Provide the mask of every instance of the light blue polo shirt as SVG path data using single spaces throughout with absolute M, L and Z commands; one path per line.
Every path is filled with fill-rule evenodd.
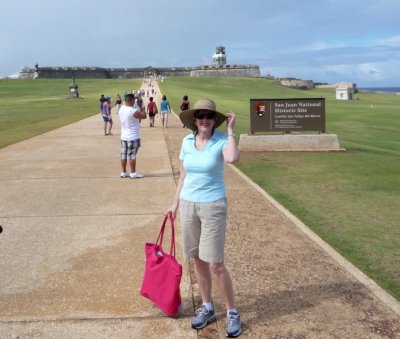
M 180 195 L 181 199 L 193 202 L 212 202 L 224 198 L 226 194 L 224 179 L 224 161 L 222 151 L 227 146 L 227 135 L 218 131 L 214 131 L 213 135 L 204 148 L 199 151 L 195 146 L 195 138 L 194 134 L 187 135 L 183 140 L 179 159 L 183 161 L 183 165 L 186 175 Z

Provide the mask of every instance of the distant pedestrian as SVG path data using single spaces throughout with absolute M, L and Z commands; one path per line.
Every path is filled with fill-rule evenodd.
M 106 100 L 104 96 L 104 94 L 101 94 L 99 101 L 100 101 L 100 110 L 102 110 L 103 104 Z
M 189 96 L 185 95 L 184 94 L 183 99 L 180 106 L 181 111 L 189 110 L 190 108 L 190 102 L 188 101 L 188 97 Z M 183 124 L 183 128 L 186 128 L 185 124 L 184 126 Z
M 110 103 L 111 99 L 110 97 L 105 97 L 105 100 L 103 104 L 102 105 L 102 116 L 104 123 L 104 134 L 105 136 L 110 135 L 112 135 L 111 131 L 113 124 L 111 113 L 111 107 Z
M 138 106 L 140 111 L 145 113 L 146 115 L 145 110 L 145 108 L 143 102 L 143 100 L 141 96 L 138 91 L 138 93 L 135 95 L 135 99 L 134 108 Z M 141 121 L 141 119 L 139 119 L 139 124 Z
M 162 100 L 160 104 L 161 117 L 162 121 L 162 127 L 166 129 L 168 125 L 168 116 L 171 111 L 170 105 L 167 99 L 166 95 L 163 95 Z
M 155 102 L 153 101 L 153 97 L 150 97 L 149 100 L 149 102 L 147 106 L 147 112 L 149 116 L 150 123 L 150 127 L 154 127 L 155 125 L 155 118 L 154 120 L 156 113 L 157 115 L 157 108 Z
M 139 106 L 133 107 L 135 102 L 135 98 L 133 94 L 128 94 L 119 112 L 119 116 L 121 124 L 121 165 L 122 169 L 121 178 L 125 178 L 129 177 L 132 179 L 144 178 L 142 174 L 136 171 L 136 155 L 141 145 L 140 132 L 141 128 L 140 123 L 140 119 L 146 119 L 146 112 L 140 110 Z M 127 165 L 129 161 L 130 175 L 127 171 Z
M 115 105 L 116 105 L 117 110 L 117 114 L 119 113 L 119 109 L 120 109 L 122 104 L 122 100 L 120 94 L 117 94 L 116 101 Z

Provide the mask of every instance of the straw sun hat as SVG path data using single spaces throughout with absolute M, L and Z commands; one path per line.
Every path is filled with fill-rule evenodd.
M 214 112 L 216 116 L 215 121 L 215 128 L 219 127 L 227 118 L 227 116 L 217 111 L 216 110 L 216 106 L 215 102 L 209 99 L 200 99 L 194 103 L 193 108 L 188 110 L 182 111 L 179 116 L 180 119 L 184 125 L 194 131 L 197 127 L 194 120 L 194 115 L 196 111 L 202 110 L 206 110 L 212 112 Z

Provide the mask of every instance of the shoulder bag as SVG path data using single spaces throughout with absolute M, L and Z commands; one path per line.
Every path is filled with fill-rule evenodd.
M 145 248 L 146 264 L 143 281 L 140 291 L 141 295 L 149 299 L 160 309 L 168 315 L 174 315 L 178 313 L 181 305 L 180 284 L 182 273 L 182 267 L 175 257 L 175 243 L 174 220 L 170 212 L 165 217 L 159 234 L 156 243 L 146 243 Z M 171 227 L 171 243 L 169 253 L 164 252 L 162 245 L 167 220 L 169 220 Z

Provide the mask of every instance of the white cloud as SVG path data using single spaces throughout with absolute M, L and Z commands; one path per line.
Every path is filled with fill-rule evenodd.
M 389 46 L 400 47 L 400 35 L 395 35 L 397 36 L 393 36 L 380 39 L 376 42 L 379 44 L 385 45 Z
M 362 64 L 358 65 L 358 69 L 357 70 L 360 75 L 360 76 L 371 77 L 379 79 L 382 74 L 382 72 L 376 65 L 367 63 L 366 64 Z

